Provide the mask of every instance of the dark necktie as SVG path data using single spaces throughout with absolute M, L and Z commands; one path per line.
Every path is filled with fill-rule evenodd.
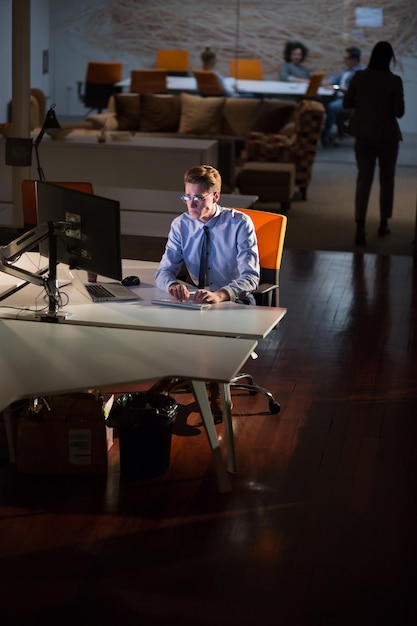
M 208 248 L 209 240 L 209 229 L 206 225 L 203 228 L 202 246 L 201 250 L 200 265 L 199 277 L 198 288 L 203 289 L 206 283 L 207 263 Z

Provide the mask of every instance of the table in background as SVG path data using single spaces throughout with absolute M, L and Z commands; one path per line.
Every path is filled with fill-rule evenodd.
M 236 79 L 233 77 L 226 77 L 225 82 L 227 86 L 243 96 L 249 94 L 261 97 L 292 97 L 300 100 L 305 93 L 307 88 L 307 83 L 297 83 L 272 80 L 258 80 Z M 193 76 L 183 77 L 167 76 L 167 88 L 170 93 L 179 93 L 182 91 L 193 93 L 198 93 L 197 82 Z M 328 88 L 320 87 L 318 93 L 321 96 L 334 96 L 334 90 Z M 122 87 L 126 91 L 130 91 L 130 78 L 118 82 L 117 85 Z
M 307 83 L 298 83 L 270 80 L 247 80 L 231 78 L 226 78 L 226 83 L 237 91 L 240 95 L 251 94 L 261 97 L 291 97 L 297 99 L 302 99 L 307 89 Z M 318 89 L 318 96 L 334 96 L 334 90 L 322 87 Z
M 177 191 L 146 189 L 140 189 L 116 187 L 94 187 L 94 194 L 120 201 L 121 211 L 121 234 L 126 235 L 150 237 L 167 237 L 173 218 L 185 211 L 186 207 L 180 197 L 182 192 L 181 187 L 182 176 L 177 181 Z M 258 196 L 234 194 L 222 194 L 220 200 L 222 206 L 238 208 L 249 208 L 257 201 Z
M 128 138 L 115 140 L 110 137 L 105 143 L 98 143 L 98 133 L 91 132 L 82 134 L 72 133 L 63 140 L 54 140 L 45 136 L 39 148 L 40 161 L 47 180 L 72 181 L 90 181 L 95 186 L 104 186 L 177 190 L 183 179 L 184 173 L 191 166 L 208 163 L 217 166 L 217 141 L 200 139 L 126 136 Z M 37 179 L 36 166 L 32 166 L 32 178 Z

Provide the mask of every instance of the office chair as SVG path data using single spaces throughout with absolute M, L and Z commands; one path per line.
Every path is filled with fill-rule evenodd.
M 263 72 L 262 61 L 259 59 L 240 59 L 236 58 L 230 60 L 230 76 L 238 79 L 257 80 L 263 80 Z
M 187 76 L 189 73 L 189 51 L 180 49 L 176 50 L 161 49 L 157 51 L 156 68 L 159 69 L 166 69 L 168 74 L 176 76 Z
M 287 219 L 284 215 L 249 209 L 237 209 L 250 216 L 254 224 L 257 238 L 260 264 L 260 283 L 254 294 L 258 306 L 279 306 L 279 276 L 286 230 L 287 224 Z M 248 391 L 251 396 L 262 392 L 269 400 L 269 407 L 271 414 L 277 414 L 280 410 L 280 405 L 270 391 L 254 382 L 252 376 L 246 373 L 240 373 L 230 381 L 230 388 L 239 389 Z
M 305 93 L 305 97 L 313 97 L 317 96 L 318 90 L 321 85 L 323 79 L 325 75 L 325 72 L 316 72 L 312 74 Z
M 122 63 L 118 62 L 89 62 L 87 68 L 86 76 L 85 80 L 84 93 L 82 93 L 82 82 L 78 80 L 78 97 L 90 111 L 96 110 L 100 113 L 107 108 L 107 104 L 110 97 L 113 93 L 120 93 L 123 89 L 114 84 L 122 80 Z
M 131 82 L 130 93 L 167 93 L 167 88 L 166 80 L 167 78 L 167 69 L 137 69 L 131 71 Z
M 38 222 L 37 217 L 37 208 L 36 183 L 37 181 L 29 179 L 22 180 L 22 203 L 24 223 L 25 228 L 29 228 L 37 225 Z M 89 182 L 74 182 L 66 181 L 62 182 L 50 181 L 46 181 L 56 185 L 70 188 L 87 193 L 93 194 L 93 185 Z
M 203 96 L 224 96 L 224 89 L 222 84 L 219 78 L 214 71 L 207 70 L 193 70 L 192 73 L 196 79 L 199 93 Z

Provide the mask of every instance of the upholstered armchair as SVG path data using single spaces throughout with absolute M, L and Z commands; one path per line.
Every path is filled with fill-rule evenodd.
M 308 186 L 310 182 L 314 160 L 320 138 L 325 109 L 321 103 L 313 100 L 302 100 L 297 104 L 293 123 L 285 128 L 286 134 L 270 134 L 250 131 L 247 135 L 246 146 L 243 155 L 244 162 L 260 162 L 293 163 L 295 167 L 295 184 L 301 194 L 302 199 L 306 200 Z

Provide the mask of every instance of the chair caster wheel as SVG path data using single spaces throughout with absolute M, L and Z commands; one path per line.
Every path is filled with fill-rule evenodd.
M 279 403 L 275 401 L 271 401 L 269 404 L 270 412 L 272 414 L 277 414 L 280 412 L 280 408 L 281 408 Z

